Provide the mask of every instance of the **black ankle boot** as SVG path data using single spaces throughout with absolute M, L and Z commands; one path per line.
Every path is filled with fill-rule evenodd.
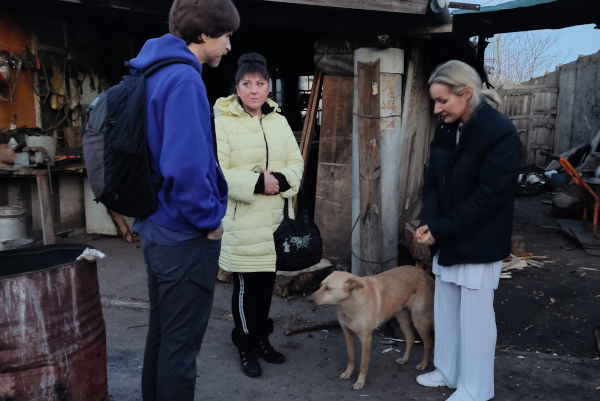
M 261 336 L 259 340 L 257 347 L 257 352 L 258 356 L 262 357 L 266 362 L 276 364 L 280 364 L 284 363 L 286 359 L 284 355 L 274 350 L 269 341 L 267 336 Z
M 243 372 L 246 376 L 253 377 L 261 376 L 262 372 L 260 365 L 258 361 L 257 354 L 255 350 L 247 350 L 245 351 L 239 351 L 240 357 Z

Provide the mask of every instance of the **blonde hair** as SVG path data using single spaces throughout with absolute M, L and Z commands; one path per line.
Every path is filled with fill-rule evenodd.
M 458 96 L 463 95 L 468 87 L 473 91 L 473 95 L 468 101 L 468 107 L 473 110 L 484 100 L 488 102 L 492 107 L 497 108 L 501 105 L 501 100 L 495 91 L 491 90 L 483 90 L 481 78 L 474 68 L 461 61 L 455 60 L 451 60 L 437 67 L 431 75 L 428 81 L 429 87 L 434 83 L 444 84 L 449 88 L 450 92 Z

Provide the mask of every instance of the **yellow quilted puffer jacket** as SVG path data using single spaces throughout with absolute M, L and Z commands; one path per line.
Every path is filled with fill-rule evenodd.
M 276 257 L 273 234 L 283 219 L 284 198 L 289 199 L 288 204 L 289 215 L 293 218 L 293 212 L 291 199 L 298 193 L 304 167 L 304 163 L 295 138 L 285 118 L 279 114 L 280 108 L 276 103 L 269 99 L 263 109 L 263 120 L 250 116 L 242 107 L 236 94 L 225 98 L 218 99 L 214 107 L 218 155 L 219 161 L 229 187 L 229 197 L 227 211 L 223 221 L 224 230 L 219 264 L 222 269 L 235 272 L 274 272 L 276 265 Z M 254 190 L 260 174 L 251 171 L 258 166 L 264 169 L 283 174 L 290 186 L 289 190 L 275 195 L 255 194 Z

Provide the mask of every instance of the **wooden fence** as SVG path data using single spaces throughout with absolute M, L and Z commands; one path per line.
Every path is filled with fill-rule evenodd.
M 539 155 L 539 150 L 546 150 L 556 154 L 560 154 L 577 147 L 588 144 L 600 130 L 600 52 L 589 56 L 582 56 L 577 60 L 568 64 L 558 66 L 555 71 L 529 81 L 520 85 L 504 86 L 498 90 L 503 102 L 501 110 L 515 125 L 523 143 L 524 165 L 536 165 L 544 167 L 548 164 L 548 159 Z
M 523 165 L 533 165 L 546 166 L 547 158 L 539 154 L 540 149 L 553 153 L 557 109 L 558 87 L 551 85 L 516 85 L 514 86 L 505 86 L 500 93 L 503 99 L 501 110 L 515 125 L 523 145 Z

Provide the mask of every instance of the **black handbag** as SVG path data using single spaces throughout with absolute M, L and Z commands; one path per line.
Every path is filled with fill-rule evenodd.
M 288 200 L 286 197 L 284 208 L 284 216 L 283 220 L 278 228 L 274 233 L 274 240 L 277 259 L 276 264 L 276 269 L 280 271 L 296 271 L 305 269 L 317 264 L 321 261 L 323 252 L 322 247 L 322 241 L 319 229 L 312 219 L 309 218 L 307 210 L 301 208 L 299 203 L 299 211 L 296 220 L 289 218 L 288 211 Z

